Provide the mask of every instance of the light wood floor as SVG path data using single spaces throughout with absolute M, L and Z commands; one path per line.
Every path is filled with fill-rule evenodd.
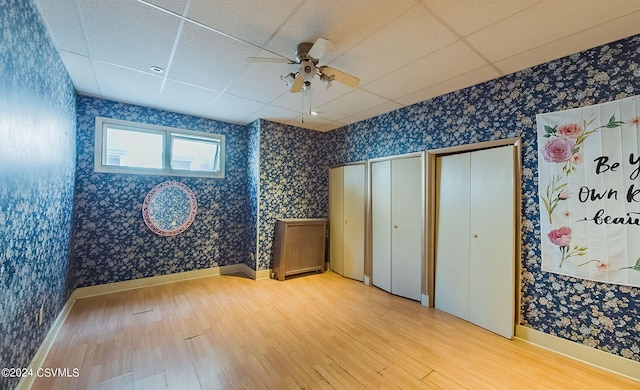
M 256 281 L 237 276 L 218 276 L 145 288 L 78 300 L 75 304 L 43 367 L 79 368 L 79 378 L 38 378 L 33 389 L 262 389 L 360 389 L 621 389 L 640 388 L 640 383 L 630 380 L 516 340 L 510 341 L 442 312 L 328 272 L 283 281 L 265 280 Z

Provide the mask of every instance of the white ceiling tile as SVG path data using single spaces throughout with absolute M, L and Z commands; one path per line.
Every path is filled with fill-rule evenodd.
M 495 63 L 496 67 L 504 74 L 508 74 L 550 61 L 559 58 L 627 37 L 640 33 L 640 12 L 636 12 L 621 18 L 592 28 L 567 37 L 516 55 Z
M 381 97 L 360 89 L 357 89 L 353 91 L 327 103 L 318 107 L 317 110 L 322 118 L 336 121 L 351 115 L 354 111 L 357 112 L 365 110 L 372 107 L 377 106 L 385 102 L 385 100 Z
M 188 17 L 232 36 L 257 45 L 264 45 L 302 0 L 274 0 L 266 1 L 244 0 L 217 0 L 213 2 L 209 0 L 192 0 Z
M 400 103 L 406 106 L 413 104 L 455 91 L 499 77 L 500 75 L 492 66 L 486 66 L 456 77 L 396 99 Z
M 362 85 L 370 82 L 452 43 L 457 39 L 448 29 L 435 19 L 421 4 L 417 4 L 384 27 L 362 41 L 346 54 L 331 63 L 330 65 L 353 74 L 360 78 Z
M 521 0 L 511 1 L 489 0 L 477 1 L 479 0 L 421 0 L 429 9 L 463 37 L 517 13 L 536 3 L 540 2 L 540 0 Z
M 99 96 L 100 92 L 91 61 L 88 57 L 64 51 L 59 51 L 59 54 L 64 65 L 68 72 L 76 90 L 81 93 Z
M 173 80 L 167 79 L 161 92 L 158 101 L 158 106 L 164 109 L 194 115 L 202 116 L 202 114 L 217 97 L 220 96 L 220 92 L 178 82 Z
M 372 107 L 343 118 L 339 121 L 349 124 L 361 121 L 367 119 L 402 108 L 404 106 L 394 102 L 388 101 L 380 105 Z
M 185 6 L 187 2 L 186 0 L 144 0 L 144 1 L 153 5 L 157 6 L 175 13 L 181 15 L 183 14 Z
M 215 90 L 223 91 L 236 76 L 248 65 L 246 58 L 256 54 L 257 50 L 251 46 L 246 45 L 234 40 L 230 39 L 191 23 L 186 23 L 183 30 L 168 76 L 175 80 Z
M 118 66 L 112 64 L 93 60 L 93 66 L 98 82 L 99 87 L 103 97 L 129 103 L 152 107 L 156 105 L 162 83 L 162 78 L 135 70 Z
M 225 94 L 222 94 L 217 100 L 204 110 L 203 115 L 207 117 L 236 123 L 249 123 L 242 120 L 264 107 L 264 104 L 258 102 L 237 97 Z
M 394 100 L 398 98 L 463 74 L 486 65 L 486 62 L 462 42 L 457 42 L 449 46 L 392 73 L 378 80 L 363 86 L 363 88 L 387 99 Z
M 75 4 L 75 0 L 35 0 L 35 3 L 41 13 L 58 50 L 63 50 L 73 53 L 88 56 L 84 33 Z
M 347 123 L 335 122 L 327 122 L 327 123 L 313 128 L 313 130 L 319 131 L 322 132 L 326 132 L 334 130 L 345 126 L 346 124 Z
M 249 62 L 246 66 L 242 73 L 229 85 L 226 92 L 237 96 L 244 97 L 259 101 L 267 104 L 289 90 L 289 87 L 281 80 L 281 76 L 293 72 L 297 72 L 297 66 L 284 63 L 262 62 Z M 264 52 L 258 54 L 259 57 L 265 57 Z
M 285 123 L 300 115 L 300 113 L 293 111 L 273 106 L 267 105 L 261 109 L 242 119 L 242 122 L 250 123 L 258 119 L 265 119 L 281 123 Z
M 314 42 L 317 38 L 322 37 L 330 40 L 334 46 L 323 58 L 323 63 L 327 63 L 340 55 L 375 31 L 394 19 L 414 4 L 416 0 L 397 0 L 393 1 L 377 0 L 355 0 L 351 1 L 335 0 L 307 0 L 303 4 L 280 29 L 271 41 L 267 44 L 267 48 L 285 56 L 292 56 L 298 43 L 303 42 Z
M 124 0 L 112 0 L 108 2 L 99 0 L 85 0 L 78 3 L 82 14 L 88 40 L 89 48 L 92 58 L 147 72 L 150 66 L 159 66 L 163 68 L 167 66 L 178 29 L 179 19 L 175 17 L 136 1 Z
M 324 126 L 330 126 L 334 122 L 317 116 L 313 116 L 308 114 L 303 114 L 305 115 L 300 115 L 286 122 L 286 124 L 294 126 L 308 129 L 315 130 Z
M 317 78 L 312 84 L 310 94 L 298 93 L 285 93 L 281 95 L 271 103 L 272 105 L 297 112 L 313 110 L 322 105 L 338 98 L 354 90 L 343 84 L 337 82 L 333 82 L 331 87 L 327 89 Z
M 628 13 L 640 10 L 640 1 L 595 0 L 583 1 L 555 1 L 547 0 L 539 3 L 513 16 L 467 37 L 468 42 L 490 61 L 495 62 L 579 32 L 616 19 Z M 640 25 L 636 25 L 636 31 L 640 32 Z

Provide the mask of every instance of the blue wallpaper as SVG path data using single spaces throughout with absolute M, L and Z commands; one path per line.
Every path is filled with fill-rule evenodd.
M 27 0 L 0 0 L 0 135 L 0 239 L 0 367 L 27 367 L 69 295 L 67 286 L 68 259 L 75 166 L 75 96 L 71 82 L 32 3 Z M 0 377 L 0 388 L 14 388 L 19 378 Z M 42 305 L 44 311 L 43 325 L 38 327 L 36 316 Z
M 258 120 L 249 125 L 248 150 L 248 183 L 249 211 L 250 230 L 247 233 L 247 242 L 252 254 L 246 264 L 253 270 L 258 271 L 256 254 L 257 228 L 259 200 L 260 160 L 260 128 L 262 121 Z
M 521 324 L 529 327 L 640 362 L 640 289 L 601 283 L 541 272 L 539 213 L 537 194 L 537 142 L 535 114 L 556 111 L 604 102 L 640 94 L 640 35 L 606 45 L 423 102 L 331 132 L 330 149 L 336 152 L 329 157 L 335 164 L 451 146 L 520 136 L 523 142 L 523 211 Z
M 328 151 L 326 147 L 328 134 L 267 121 L 260 121 L 259 154 L 259 204 L 258 227 L 258 270 L 265 270 L 271 268 L 271 249 L 276 218 L 328 218 L 328 176 L 329 162 L 327 158 Z
M 251 248 L 247 240 L 250 229 L 248 194 L 247 155 L 248 127 L 79 95 L 77 99 L 77 169 L 74 205 L 73 253 L 73 287 L 80 287 L 241 263 L 248 259 Z M 94 157 L 95 116 L 161 125 L 226 135 L 226 155 L 225 178 L 221 179 L 93 173 Z M 168 180 L 175 180 L 188 186 L 196 196 L 198 211 L 193 224 L 183 233 L 170 237 L 157 236 L 143 222 L 141 210 L 145 196 L 155 185 Z

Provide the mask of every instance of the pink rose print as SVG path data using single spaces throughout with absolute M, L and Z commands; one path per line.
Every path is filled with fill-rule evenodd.
M 574 155 L 575 141 L 567 138 L 554 138 L 546 143 L 542 152 L 545 161 L 547 162 L 560 163 L 569 161 Z
M 570 227 L 563 226 L 557 229 L 550 231 L 547 235 L 550 241 L 554 244 L 558 246 L 562 257 L 559 266 L 561 268 L 565 260 L 571 257 L 576 256 L 584 256 L 586 252 L 587 248 L 576 245 L 572 248 L 570 247 L 572 231 Z
M 561 137 L 576 139 L 581 135 L 582 131 L 581 127 L 577 124 L 573 123 L 571 124 L 563 125 L 558 127 L 557 130 L 557 135 Z
M 607 271 L 609 267 L 609 264 L 600 260 L 596 259 L 592 260 L 590 260 L 581 264 L 578 264 L 579 267 L 585 266 L 591 263 L 596 263 L 595 267 L 597 271 L 602 272 Z
M 571 234 L 572 232 L 570 227 L 561 227 L 548 233 L 548 237 L 552 243 L 561 247 L 565 247 L 570 245 L 571 239 Z
M 559 199 L 561 200 L 565 200 L 569 199 L 572 195 L 572 193 L 568 191 L 564 190 L 566 191 L 562 191 L 558 196 Z
M 584 156 L 582 152 L 577 152 L 579 153 L 575 153 L 570 160 L 573 165 L 577 165 L 583 162 L 584 160 Z

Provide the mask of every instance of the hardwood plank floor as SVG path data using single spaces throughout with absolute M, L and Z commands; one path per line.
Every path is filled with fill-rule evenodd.
M 255 281 L 239 276 L 217 276 L 143 288 L 78 300 L 74 305 L 43 367 L 79 369 L 78 378 L 37 378 L 34 389 L 324 389 L 380 388 L 385 389 L 625 389 L 640 388 L 639 383 L 517 340 L 511 341 L 445 313 L 339 276 L 330 272 L 280 281 L 268 280 Z

